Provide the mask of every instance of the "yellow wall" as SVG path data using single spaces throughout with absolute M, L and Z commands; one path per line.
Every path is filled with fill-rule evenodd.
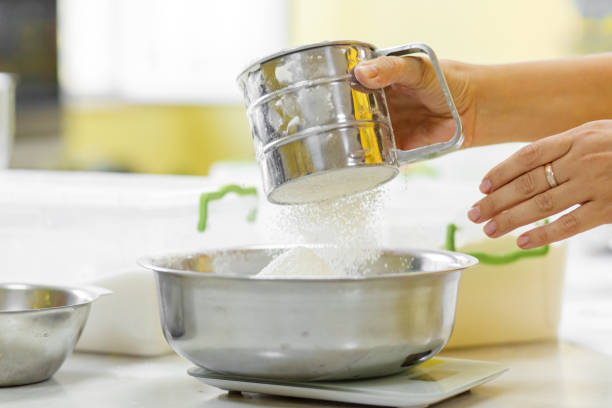
M 290 0 L 289 37 L 293 45 L 332 39 L 353 39 L 367 41 L 382 47 L 416 41 L 429 43 L 441 57 L 477 63 L 493 63 L 565 56 L 574 53 L 582 25 L 571 0 L 370 0 Z M 253 159 L 252 144 L 244 107 L 238 104 L 234 106 L 161 106 L 116 104 L 102 107 L 73 105 L 66 106 L 63 119 L 66 160 L 66 167 L 87 169 L 107 164 L 137 172 L 205 174 L 213 161 L 231 159 Z
M 564 56 L 572 52 L 573 42 L 580 28 L 580 21 L 571 0 L 330 0 L 293 0 L 291 4 L 292 23 L 290 36 L 293 45 L 332 39 L 350 39 L 366 41 L 381 47 L 386 47 L 411 42 L 424 42 L 432 46 L 440 57 L 476 63 L 493 63 Z
M 66 167 L 82 169 L 90 169 L 109 165 L 130 171 L 151 173 L 206 174 L 211 164 L 219 160 L 248 160 L 254 158 L 250 132 L 244 106 L 165 106 L 116 104 L 102 107 L 89 107 L 69 106 L 65 108 L 63 117 Z

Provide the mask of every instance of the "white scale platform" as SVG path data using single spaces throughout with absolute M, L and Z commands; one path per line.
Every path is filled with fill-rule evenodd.
M 324 382 L 288 382 L 252 379 L 221 375 L 199 367 L 194 367 L 188 370 L 188 374 L 208 384 L 229 391 L 249 392 L 292 397 L 405 408 L 422 408 L 462 393 L 491 380 L 505 372 L 508 368 L 498 363 L 448 358 L 434 358 L 398 374 L 385 377 L 361 380 Z

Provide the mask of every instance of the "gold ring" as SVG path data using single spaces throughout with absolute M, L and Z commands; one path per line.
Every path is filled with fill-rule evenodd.
M 550 163 L 545 166 L 545 173 L 547 181 L 551 188 L 555 188 L 558 184 L 555 177 L 554 173 L 552 169 L 552 164 Z

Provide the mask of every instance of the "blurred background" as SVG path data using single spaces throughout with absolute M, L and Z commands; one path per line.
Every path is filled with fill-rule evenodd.
M 612 2 L 608 0 L 524 0 L 502 1 L 474 0 L 389 0 L 376 2 L 361 0 L 122 0 L 0 0 L 0 71 L 17 74 L 16 133 L 10 161 L 11 168 L 95 170 L 205 175 L 215 160 L 253 160 L 252 144 L 248 124 L 235 77 L 251 60 L 285 47 L 329 39 L 354 39 L 370 42 L 382 47 L 418 41 L 432 45 L 440 57 L 486 64 L 560 57 L 612 50 Z
M 118 344 L 133 344 L 137 353 L 147 343 L 168 351 L 160 331 L 152 275 L 137 268 L 133 260 L 143 255 L 256 243 L 269 226 L 262 214 L 253 225 L 244 219 L 256 207 L 265 210 L 265 199 L 232 196 L 211 205 L 212 221 L 204 234 L 197 232 L 199 195 L 228 183 L 259 185 L 246 112 L 234 78 L 252 61 L 282 48 L 325 40 L 342 39 L 361 40 L 385 47 L 411 42 L 428 42 L 442 58 L 485 64 L 565 57 L 612 50 L 612 0 L 219 0 L 0 0 L 0 170 L 10 164 L 11 170 L 0 172 L 0 246 L 4 275 L 20 281 L 98 284 L 116 291 L 98 327 L 113 327 L 105 333 Z M 464 298 L 471 307 L 502 323 L 500 332 L 538 335 L 545 329 L 556 335 L 561 279 L 564 283 L 562 337 L 598 347 L 612 356 L 612 224 L 576 237 L 568 247 L 566 275 L 562 266 L 566 252 L 550 252 L 543 267 L 537 262 L 507 268 L 505 281 L 500 270 L 484 273 Z M 447 223 L 454 222 L 461 228 L 457 242 L 489 244 L 478 226 L 468 225 L 464 214 L 479 195 L 476 187 L 485 171 L 517 149 L 517 145 L 502 145 L 461 151 L 408 169 L 394 181 L 397 194 L 386 210 L 389 216 L 381 228 L 389 242 L 439 248 Z M 90 341 L 105 342 L 102 331 L 89 334 Z M 488 331 L 481 318 L 472 318 L 473 327 Z M 142 333 L 152 333 L 154 342 L 136 338 Z M 15 107 L 11 96 L 13 79 L 17 80 Z M 162 176 L 158 174 L 205 175 L 209 177 Z M 142 315 L 145 323 L 156 329 L 141 329 Z M 516 250 L 512 238 L 506 250 Z M 17 169 L 80 171 L 21 171 Z M 495 301 L 478 302 L 479 295 Z M 15 127 L 9 119 L 16 112 Z

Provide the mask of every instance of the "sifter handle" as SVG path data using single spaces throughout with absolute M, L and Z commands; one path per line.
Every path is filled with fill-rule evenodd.
M 423 53 L 427 54 L 431 61 L 451 114 L 456 126 L 455 134 L 449 141 L 436 143 L 430 145 L 407 150 L 396 149 L 397 158 L 400 165 L 431 158 L 443 155 L 459 149 L 464 140 L 464 137 L 460 115 L 457 110 L 445 78 L 440 67 L 436 54 L 428 45 L 421 43 L 412 43 L 389 48 L 374 50 L 375 56 L 403 56 L 415 53 Z

